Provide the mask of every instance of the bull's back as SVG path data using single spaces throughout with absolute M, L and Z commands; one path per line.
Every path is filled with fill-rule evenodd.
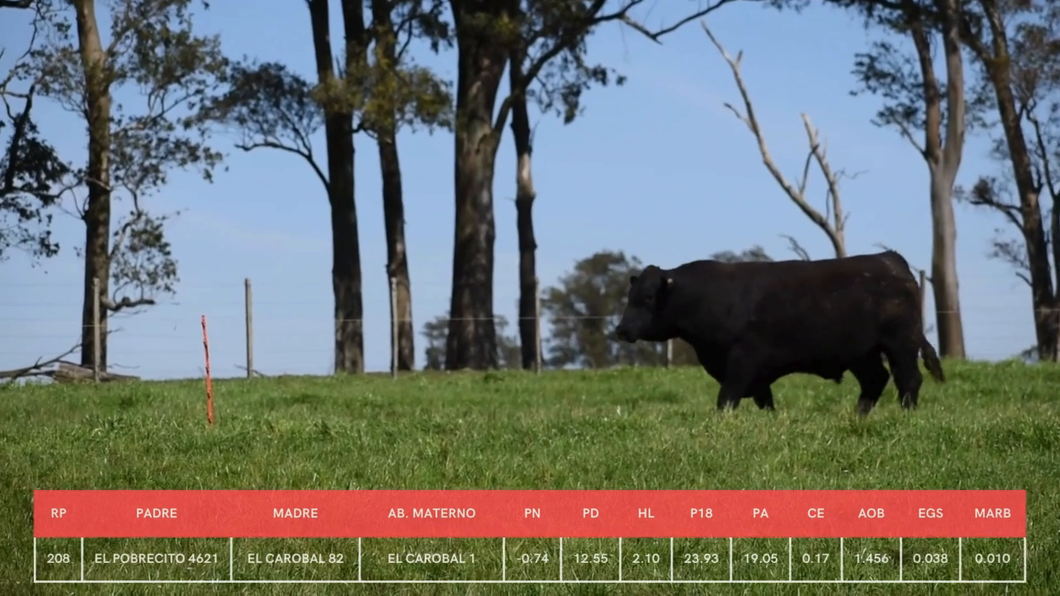
M 789 269 L 774 278 L 763 281 L 744 330 L 746 334 L 778 349 L 792 350 L 814 360 L 851 358 L 876 346 L 891 329 L 902 326 L 910 315 L 919 312 L 918 290 L 911 275 L 903 275 L 891 270 L 888 263 L 866 259 L 864 266 L 834 260 L 829 267 Z
M 887 319 L 919 303 L 919 290 L 911 273 L 898 253 L 880 253 L 872 255 L 860 255 L 839 259 L 730 263 L 699 261 L 688 263 L 674 270 L 683 289 L 677 315 L 691 322 L 691 327 L 701 340 L 726 345 L 749 333 L 762 333 L 779 340 L 806 340 L 814 334 L 827 343 L 848 343 L 854 339 L 850 336 L 867 327 L 887 326 Z

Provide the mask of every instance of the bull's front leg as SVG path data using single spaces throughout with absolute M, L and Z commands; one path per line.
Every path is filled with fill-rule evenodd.
M 768 398 L 762 395 L 763 403 L 759 404 L 759 389 L 756 385 L 756 369 L 759 359 L 756 353 L 747 346 L 740 346 L 730 352 L 726 364 L 724 378 L 721 382 L 717 400 L 717 409 L 722 410 L 727 408 L 736 409 L 744 396 L 753 395 L 760 408 L 767 404 L 772 404 L 772 395 L 768 385 L 764 386 L 769 393 Z

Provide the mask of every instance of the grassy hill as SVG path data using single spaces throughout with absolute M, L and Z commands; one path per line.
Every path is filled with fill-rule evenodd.
M 775 386 L 777 413 L 760 412 L 749 399 L 734 413 L 715 412 L 716 385 L 699 369 L 630 369 L 589 372 L 417 374 L 404 377 L 314 378 L 294 377 L 215 381 L 216 427 L 206 426 L 204 383 L 200 380 L 79 386 L 50 385 L 0 388 L 0 522 L 5 530 L 0 568 L 3 593 L 197 594 L 236 593 L 291 594 L 411 591 L 417 593 L 702 593 L 704 586 L 467 586 L 310 586 L 306 585 L 156 586 L 133 585 L 33 586 L 32 489 L 369 489 L 373 488 L 648 489 L 1020 489 L 1028 490 L 1029 584 L 1008 586 L 1014 592 L 1043 593 L 1060 584 L 1060 367 L 945 363 L 947 383 L 925 382 L 917 412 L 900 412 L 892 384 L 868 419 L 856 419 L 857 383 L 849 375 L 841 386 L 807 377 L 789 377 Z M 721 593 L 996 593 L 1005 586 L 792 585 L 707 585 Z

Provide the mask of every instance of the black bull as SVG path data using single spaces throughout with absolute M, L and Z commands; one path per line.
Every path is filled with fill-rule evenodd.
M 737 407 L 742 397 L 752 397 L 759 409 L 774 409 L 771 385 L 780 378 L 793 373 L 811 374 L 840 383 L 849 370 L 861 385 L 857 411 L 865 416 L 873 409 L 893 373 L 902 408 L 915 410 L 923 380 L 917 357 L 922 353 L 925 366 L 939 383 L 945 378 L 936 352 L 923 334 L 920 290 L 905 259 L 894 251 L 814 261 L 745 262 L 693 261 L 668 270 L 650 264 L 637 276 L 631 276 L 626 309 L 615 333 L 619 339 L 627 342 L 683 339 L 693 347 L 704 370 L 721 384 L 716 407 Z M 885 355 L 891 371 L 883 364 Z

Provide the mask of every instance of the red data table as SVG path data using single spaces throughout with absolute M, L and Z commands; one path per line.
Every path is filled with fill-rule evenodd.
M 847 583 L 1026 583 L 1026 491 L 981 490 L 758 491 L 612 490 L 364 490 L 352 491 L 224 490 L 154 491 L 34 490 L 34 583 Z

